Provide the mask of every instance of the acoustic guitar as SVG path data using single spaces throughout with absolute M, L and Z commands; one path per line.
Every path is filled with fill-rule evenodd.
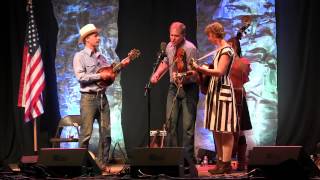
M 140 56 L 141 53 L 140 52 L 138 49 L 133 49 L 127 54 L 129 55 L 118 63 L 114 63 L 110 66 L 103 67 L 98 70 L 97 73 L 103 72 L 103 70 L 105 74 L 105 70 L 108 74 L 108 77 L 102 80 L 98 81 L 97 82 L 96 84 L 100 87 L 104 88 L 111 85 L 114 81 L 116 76 L 120 71 L 122 68 L 121 61 L 128 59 L 131 61 L 135 59 Z
M 205 75 L 203 73 L 199 72 L 197 72 L 199 76 L 198 83 L 199 84 L 201 93 L 206 94 L 207 92 L 210 81 L 211 76 Z M 207 68 L 209 69 L 213 69 L 214 68 L 213 64 L 209 63 L 211 64 L 205 64 L 201 66 Z M 192 69 L 194 69 L 193 62 L 197 62 L 196 61 L 193 57 L 188 64 L 190 65 Z
M 204 94 L 208 93 L 207 92 L 210 81 L 211 76 L 204 75 L 203 73 L 198 72 L 199 76 L 199 82 L 198 82 L 200 87 L 200 91 Z M 250 25 L 250 23 L 248 22 L 243 26 L 241 27 L 237 33 L 236 37 L 240 40 L 242 38 L 243 32 L 244 34 L 246 30 Z M 194 69 L 193 63 L 195 62 L 196 63 L 201 60 L 209 56 L 210 55 L 214 54 L 213 51 L 198 59 L 197 60 L 192 58 L 189 63 L 190 67 Z M 213 62 L 209 64 L 205 64 L 201 66 L 210 69 L 214 69 L 214 67 Z

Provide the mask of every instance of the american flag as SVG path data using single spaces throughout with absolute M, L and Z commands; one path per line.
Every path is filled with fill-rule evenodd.
M 40 116 L 44 112 L 43 105 L 43 91 L 45 87 L 45 76 L 44 72 L 42 59 L 41 54 L 41 50 L 39 42 L 39 38 L 34 16 L 33 8 L 31 3 L 28 3 L 27 7 L 28 13 L 28 21 L 26 34 L 24 44 L 22 68 L 21 72 L 19 93 L 18 102 L 18 107 L 24 107 L 24 121 L 27 122 Z

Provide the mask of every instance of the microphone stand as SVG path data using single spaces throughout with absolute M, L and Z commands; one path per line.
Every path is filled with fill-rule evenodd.
M 165 131 L 168 136 L 168 128 L 169 130 L 172 122 L 171 120 L 172 118 L 173 109 L 176 103 L 176 101 L 181 89 L 183 86 L 183 84 L 177 84 L 176 83 L 177 90 L 175 96 L 172 101 L 171 106 L 169 117 L 168 117 L 163 125 L 163 131 Z M 161 147 L 163 146 L 164 142 L 164 137 L 162 137 L 161 142 Z M 186 75 L 181 77 L 181 83 L 184 81 Z
M 150 96 L 151 88 L 151 83 L 150 81 L 153 74 L 155 73 L 156 69 L 162 58 L 164 56 L 162 52 L 159 52 L 159 55 L 158 55 L 156 63 L 154 63 L 153 68 L 153 70 L 151 76 L 150 75 L 149 80 L 145 87 L 144 97 L 145 95 L 147 98 L 147 104 L 148 122 L 148 126 L 147 130 L 148 130 L 147 134 L 148 138 L 148 147 L 150 147 L 150 131 L 151 127 L 150 129 L 151 115 L 151 103 L 150 105 L 151 100 Z

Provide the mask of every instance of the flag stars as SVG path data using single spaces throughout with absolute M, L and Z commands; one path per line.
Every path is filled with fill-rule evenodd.
M 38 42 L 39 40 L 39 36 L 37 32 L 36 26 L 32 9 L 30 7 L 29 12 L 29 19 L 27 32 L 26 41 L 28 44 L 28 48 L 29 46 L 28 52 L 31 54 L 36 52 L 36 50 L 39 46 Z

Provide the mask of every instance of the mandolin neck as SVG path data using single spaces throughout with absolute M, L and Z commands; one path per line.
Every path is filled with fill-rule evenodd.
M 130 57 L 127 57 L 123 59 L 119 62 L 115 64 L 113 68 L 113 72 L 120 72 L 122 68 L 121 62 L 124 60 L 128 59 Z

